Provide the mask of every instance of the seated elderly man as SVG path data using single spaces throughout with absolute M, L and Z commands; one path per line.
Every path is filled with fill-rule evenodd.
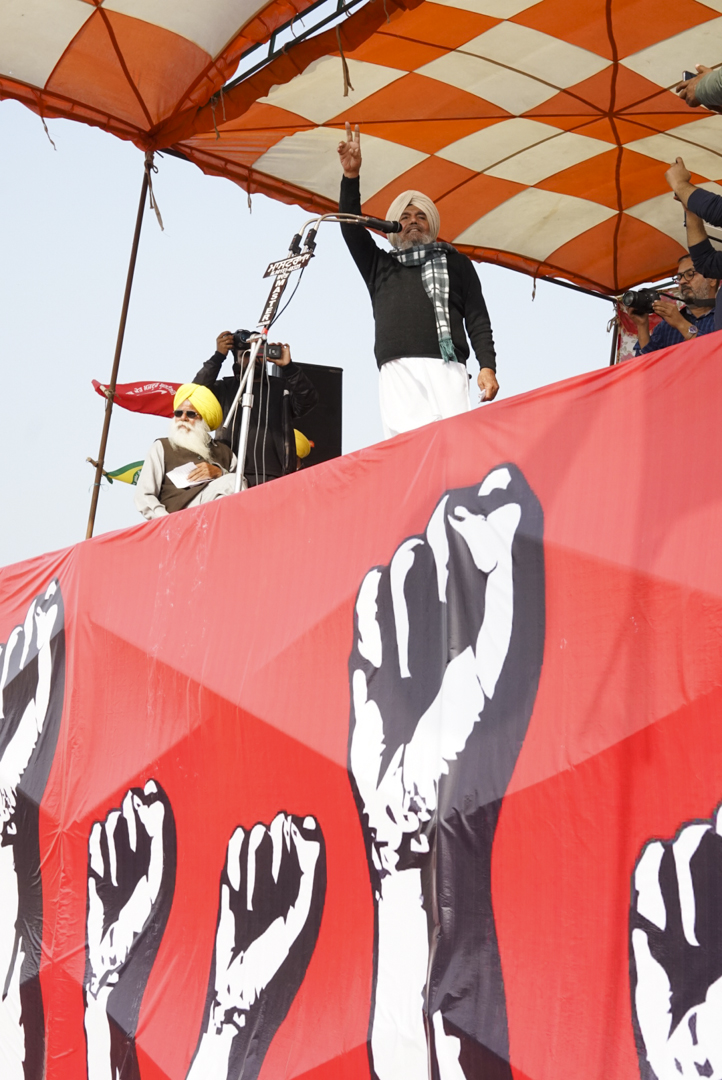
M 215 395 L 205 387 L 194 384 L 183 384 L 174 397 L 174 414 L 167 437 L 155 441 L 146 458 L 138 479 L 135 497 L 136 507 L 145 518 L 150 520 L 233 493 L 235 486 L 236 457 L 227 445 L 212 440 L 211 434 L 222 422 L 222 409 Z
M 685 306 L 680 309 L 673 300 L 661 299 L 653 304 L 654 312 L 662 317 L 663 321 L 656 326 L 650 335 L 648 314 L 642 315 L 629 311 L 638 328 L 638 343 L 635 347 L 635 353 L 639 355 L 663 349 L 714 331 L 715 327 L 714 309 L 709 302 L 714 300 L 719 284 L 718 280 L 705 277 L 696 271 L 690 255 L 680 257 L 676 279 L 679 286 L 679 295 Z M 708 301 L 701 305 L 695 301 Z

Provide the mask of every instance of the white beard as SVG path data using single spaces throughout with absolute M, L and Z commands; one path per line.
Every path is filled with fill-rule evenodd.
M 182 422 L 173 417 L 171 421 L 168 437 L 170 443 L 176 449 L 182 448 L 191 451 L 207 461 L 211 461 L 211 433 L 205 421 L 201 419 L 197 421 L 188 429 L 182 426 Z
M 430 233 L 419 234 L 403 239 L 399 238 L 397 244 L 398 250 L 405 251 L 415 247 L 419 247 L 432 242 Z

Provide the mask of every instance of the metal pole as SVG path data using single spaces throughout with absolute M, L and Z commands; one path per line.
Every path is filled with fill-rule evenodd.
M 615 309 L 615 315 L 614 320 L 612 341 L 610 357 L 610 366 L 614 366 L 617 361 L 617 350 L 619 330 L 619 316 L 618 309 Z
M 146 159 L 128 270 L 126 284 L 110 381 L 106 393 L 106 404 L 96 470 L 86 534 L 86 539 L 92 538 L 93 533 L 101 480 L 103 475 L 104 463 L 114 398 L 125 331 L 143 217 L 149 182 L 148 176 L 152 161 L 152 155 Z
M 231 428 L 231 442 L 232 440 L 233 427 L 232 426 L 237 407 L 247 383 L 250 369 L 247 363 L 245 372 L 240 380 L 238 389 L 227 415 L 222 424 L 222 429 Z
M 538 280 L 584 294 L 594 298 L 598 298 L 604 300 L 615 303 L 617 298 L 613 295 L 609 295 L 596 291 L 584 288 L 563 280 L 550 277 L 540 277 Z
M 252 343 L 247 369 L 247 388 L 241 399 L 241 424 L 237 454 L 235 489 L 236 493 L 240 492 L 244 473 L 253 398 L 254 377 L 256 360 L 262 344 L 265 344 L 265 335 L 259 334 Z
M 255 367 L 259 351 L 263 349 L 262 363 L 266 361 L 266 348 L 268 331 L 275 319 L 278 308 L 289 278 L 294 269 L 302 269 L 313 256 L 313 249 L 307 245 L 307 251 L 302 255 L 296 248 L 296 242 L 300 240 L 300 236 L 294 236 L 290 249 L 292 254 L 277 262 L 270 265 L 264 276 L 268 277 L 275 273 L 273 284 L 257 329 L 252 339 L 248 364 L 231 407 L 224 421 L 223 427 L 231 426 L 240 399 L 241 409 L 241 423 L 238 448 L 236 452 L 237 458 L 235 493 L 241 492 L 249 433 L 253 396 Z

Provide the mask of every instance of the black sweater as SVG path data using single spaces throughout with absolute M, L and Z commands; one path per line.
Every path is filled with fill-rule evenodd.
M 366 229 L 355 225 L 342 226 L 343 237 L 370 292 L 375 322 L 375 354 L 378 365 L 406 356 L 441 357 L 433 305 L 423 286 L 421 266 L 403 266 L 388 252 L 378 247 Z M 497 370 L 490 322 L 478 277 L 470 260 L 454 249 L 447 256 L 450 290 L 449 309 L 452 338 L 458 359 L 464 363 L 470 354 L 464 324 L 480 366 Z M 360 180 L 342 177 L 339 211 L 361 214 Z

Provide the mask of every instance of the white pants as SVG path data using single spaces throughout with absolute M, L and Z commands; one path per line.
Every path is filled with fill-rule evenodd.
M 192 507 L 207 503 L 221 497 L 235 493 L 236 474 L 233 472 L 222 475 L 204 486 L 197 496 L 194 497 L 187 506 Z M 244 477 L 241 488 L 245 489 L 247 485 Z
M 404 357 L 383 364 L 380 369 L 379 388 L 380 410 L 385 437 L 389 438 L 432 422 L 466 412 L 470 407 L 467 371 L 465 365 L 454 361 L 446 363 L 440 358 L 418 357 Z

